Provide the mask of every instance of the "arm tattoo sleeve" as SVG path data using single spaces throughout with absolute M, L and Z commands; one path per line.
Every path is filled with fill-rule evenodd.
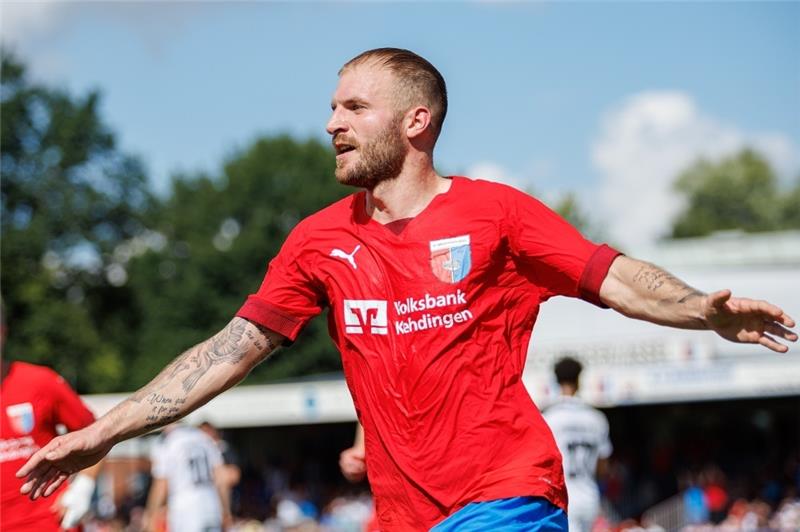
M 238 364 L 244 359 L 248 349 L 247 342 L 242 341 L 245 335 L 249 341 L 262 354 L 256 362 L 260 362 L 277 349 L 278 345 L 273 341 L 268 330 L 260 326 L 256 325 L 261 335 L 255 334 L 246 328 L 246 322 L 241 320 L 234 320 L 224 329 L 212 338 L 188 350 L 174 360 L 151 382 L 130 397 L 131 401 L 139 403 L 156 395 L 169 385 L 175 379 L 189 370 L 189 374 L 182 377 L 182 389 L 187 394 L 192 390 L 200 379 L 212 366 L 223 363 Z
M 246 351 L 242 349 L 241 342 L 245 329 L 245 323 L 241 321 L 234 321 L 218 334 L 212 338 L 206 349 L 199 349 L 189 358 L 188 366 L 193 368 L 192 372 L 183 379 L 183 388 L 185 392 L 189 392 L 197 382 L 212 366 L 225 362 L 232 364 L 237 364 L 244 358 Z
M 651 264 L 642 265 L 632 279 L 634 283 L 640 285 L 648 291 L 654 293 L 658 291 L 661 296 L 661 303 L 674 303 L 683 304 L 696 297 L 703 296 L 704 294 L 667 272 Z
M 227 327 L 210 339 L 188 350 L 174 360 L 151 382 L 131 396 L 128 401 L 146 406 L 147 412 L 143 429 L 147 431 L 160 427 L 177 420 L 187 414 L 187 403 L 189 395 L 203 376 L 207 374 L 212 367 L 225 363 L 231 365 L 240 364 L 250 354 L 247 364 L 251 367 L 267 358 L 278 347 L 275 334 L 255 323 L 255 328 L 249 327 L 247 321 L 235 318 Z M 173 383 L 180 382 L 177 392 Z

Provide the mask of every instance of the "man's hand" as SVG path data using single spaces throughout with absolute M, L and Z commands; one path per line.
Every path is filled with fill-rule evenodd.
M 27 481 L 22 485 L 20 490 L 22 494 L 27 494 L 33 500 L 41 496 L 48 497 L 71 475 L 97 463 L 107 454 L 114 443 L 101 438 L 95 423 L 84 429 L 66 434 L 55 438 L 33 455 L 24 466 L 17 471 L 16 476 L 20 478 L 27 477 Z
M 795 327 L 795 321 L 778 307 L 764 301 L 732 297 L 730 290 L 723 290 L 706 295 L 703 307 L 705 320 L 709 328 L 727 340 L 743 343 L 758 343 L 776 352 L 785 353 L 790 348 L 776 339 L 796 342 L 799 336 L 786 327 Z
M 363 447 L 355 446 L 342 451 L 340 455 L 340 460 L 339 465 L 344 477 L 349 481 L 354 483 L 362 481 L 366 475 L 366 471 L 365 452 Z

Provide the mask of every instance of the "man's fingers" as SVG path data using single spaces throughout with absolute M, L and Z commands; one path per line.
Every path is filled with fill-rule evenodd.
M 788 347 L 776 341 L 767 334 L 764 334 L 759 338 L 758 343 L 772 350 L 780 353 L 784 353 L 788 351 Z
M 765 315 L 766 318 L 776 321 L 788 327 L 793 327 L 796 325 L 794 320 L 789 316 L 779 307 L 763 300 L 755 300 L 743 298 L 732 298 L 730 307 L 736 312 L 741 313 L 759 313 Z
M 35 500 L 40 497 L 49 483 L 55 476 L 59 472 L 54 468 L 49 468 L 45 473 L 45 474 L 38 479 L 30 494 L 31 500 Z
M 33 489 L 49 470 L 51 466 L 48 462 L 44 462 L 37 465 L 35 469 L 30 472 L 27 481 L 21 486 L 20 491 L 23 494 L 27 494 L 33 491 Z
M 30 475 L 39 465 L 46 461 L 53 461 L 58 460 L 69 454 L 69 451 L 63 443 L 62 437 L 57 437 L 31 456 L 28 460 L 16 473 L 16 478 L 23 478 Z
M 720 310 L 731 297 L 731 291 L 726 289 L 720 291 L 714 292 L 708 295 L 708 300 L 712 306 Z
M 754 312 L 759 312 L 768 316 L 777 321 L 783 322 L 783 317 L 791 321 L 789 317 L 785 315 L 782 309 L 765 301 L 755 300 L 750 302 L 750 310 Z
M 790 341 L 794 342 L 798 340 L 798 335 L 792 331 L 784 327 L 778 323 L 773 322 L 765 324 L 765 332 L 769 333 L 770 335 Z
M 796 326 L 796 322 L 788 315 L 782 312 L 782 316 L 775 321 L 780 321 L 781 323 L 787 327 L 794 327 Z
M 781 308 L 764 301 L 756 301 L 754 309 L 759 312 L 766 315 L 771 319 L 787 327 L 793 327 L 796 325 L 794 320 L 781 309 Z
M 47 497 L 51 495 L 69 476 L 66 472 L 59 471 L 55 478 L 47 488 L 44 493 L 44 496 Z
M 791 328 L 796 326 L 794 319 L 787 314 L 779 307 L 763 300 L 755 300 L 744 298 L 731 298 L 728 307 L 731 311 L 741 314 L 762 314 L 766 320 L 773 321 L 786 327 Z M 712 297 L 720 292 L 708 296 Z
M 67 445 L 64 444 L 64 440 L 60 438 L 52 440 L 47 451 L 44 456 L 46 460 L 55 461 L 62 459 L 70 453 Z
M 44 459 L 44 455 L 48 452 L 48 446 L 44 447 L 32 455 L 28 460 L 16 473 L 16 478 L 23 478 L 30 475 L 33 470 L 38 467 Z

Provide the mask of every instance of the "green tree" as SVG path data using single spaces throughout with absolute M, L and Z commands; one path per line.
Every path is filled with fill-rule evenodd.
M 199 175 L 178 177 L 174 180 L 171 194 L 153 212 L 150 225 L 164 237 L 164 248 L 152 249 L 129 263 L 130 280 L 142 318 L 136 356 L 132 362 L 129 384 L 133 387 L 145 383 L 174 356 L 221 329 L 232 317 L 248 295 L 258 289 L 270 259 L 276 255 L 288 233 L 298 221 L 353 190 L 339 185 L 333 177 L 334 156 L 330 148 L 317 140 L 298 141 L 282 136 L 275 138 L 261 138 L 228 159 L 220 176 Z M 308 326 L 296 344 L 258 367 L 247 382 L 258 382 L 342 370 L 339 356 L 328 336 L 324 317 L 319 317 Z
M 777 230 L 794 227 L 800 229 L 800 216 L 796 214 L 800 185 L 787 193 L 781 191 L 774 173 L 765 159 L 752 150 L 746 149 L 717 163 L 702 160 L 697 162 L 678 177 L 675 187 L 686 197 L 687 206 L 674 222 L 672 234 L 675 238 L 703 236 L 716 231 L 737 229 L 750 232 Z
M 78 97 L 28 80 L 24 65 L 6 50 L 0 50 L 0 115 L 0 170 L 2 174 L 2 283 L 10 332 L 6 355 L 52 366 L 82 391 L 104 391 L 117 388 L 122 382 L 124 368 L 121 345 L 130 327 L 130 316 L 125 310 L 131 295 L 114 263 L 117 246 L 142 231 L 141 214 L 150 202 L 145 176 L 139 161 L 116 150 L 113 134 L 98 114 L 100 95 L 94 91 Z

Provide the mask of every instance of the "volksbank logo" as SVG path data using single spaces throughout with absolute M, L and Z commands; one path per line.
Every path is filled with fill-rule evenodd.
M 366 329 L 373 334 L 387 335 L 388 331 L 387 300 L 344 300 L 344 311 L 345 331 L 349 334 L 363 334 Z
M 420 297 L 408 297 L 401 301 L 393 301 L 393 309 L 396 314 L 393 324 L 395 334 L 402 335 L 436 329 L 450 329 L 459 324 L 464 324 L 474 319 L 473 313 L 467 308 L 468 302 L 466 293 L 459 289 L 454 292 L 434 296 L 427 293 Z M 389 327 L 387 311 L 388 302 L 384 300 L 344 300 L 344 310 L 345 332 L 349 334 L 362 334 L 369 333 L 387 336 Z

